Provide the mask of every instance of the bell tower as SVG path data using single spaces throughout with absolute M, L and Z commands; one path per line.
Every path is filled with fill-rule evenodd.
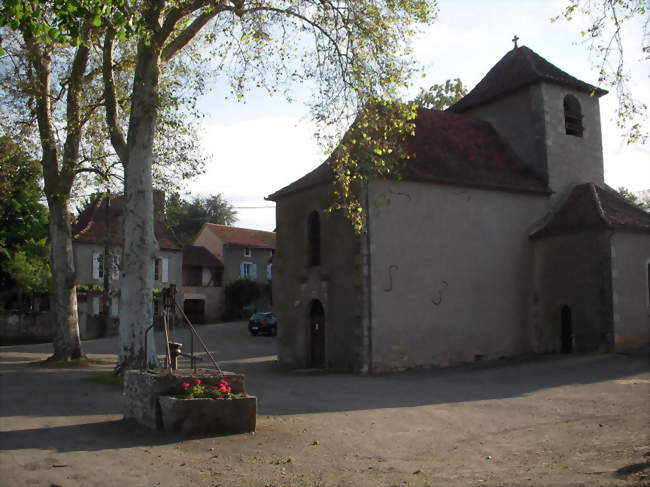
M 465 97 L 450 107 L 449 111 L 489 121 L 502 138 L 508 143 L 530 171 L 547 184 L 552 193 L 551 200 L 562 196 L 574 185 L 591 181 L 602 185 L 604 181 L 599 105 L 598 98 L 608 92 L 577 79 L 559 69 L 525 46 L 518 47 L 515 41 L 515 47 L 505 55 Z

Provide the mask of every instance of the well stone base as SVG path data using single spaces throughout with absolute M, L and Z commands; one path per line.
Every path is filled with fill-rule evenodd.
M 191 383 L 196 379 L 200 379 L 203 383 L 216 386 L 222 378 L 228 381 L 234 393 L 245 393 L 245 376 L 225 371 L 222 376 L 212 370 L 199 369 L 196 374 L 191 370 L 178 370 L 172 375 L 167 370 L 157 371 L 127 371 L 124 378 L 123 395 L 125 399 L 124 408 L 124 417 L 135 419 L 138 423 L 153 429 L 163 429 L 163 424 L 159 401 L 159 396 L 179 395 L 183 394 L 184 390 L 181 384 L 185 382 Z

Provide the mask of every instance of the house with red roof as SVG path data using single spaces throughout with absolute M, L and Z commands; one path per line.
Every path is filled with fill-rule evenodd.
M 124 203 L 122 195 L 93 195 L 91 202 L 80 214 L 72 229 L 76 276 L 79 300 L 80 330 L 83 338 L 116 332 L 119 306 L 119 293 L 121 246 L 123 237 L 122 218 Z M 174 284 L 180 287 L 182 266 L 182 247 L 162 219 L 164 200 L 164 193 L 157 190 L 154 194 L 154 211 L 156 215 L 154 229 L 159 248 L 158 255 L 153 263 L 154 269 L 154 288 L 162 288 Z M 102 310 L 102 292 L 108 267 L 110 271 L 107 276 L 110 289 L 110 298 L 107 304 L 112 319 L 112 330 L 99 330 L 99 320 L 94 319 Z M 104 264 L 104 255 L 110 255 L 110 263 Z M 156 303 L 156 312 L 161 311 Z
M 606 91 L 570 76 L 527 47 L 514 46 L 467 95 L 445 111 L 418 110 L 415 133 L 405 143 L 410 156 L 399 169 L 399 178 L 375 178 L 360 186 L 358 196 L 364 207 L 365 229 L 358 235 L 341 213 L 331 210 L 334 201 L 331 159 L 267 198 L 276 202 L 277 247 L 274 257 L 274 311 L 282 325 L 278 336 L 279 360 L 285 367 L 318 368 L 371 374 L 417 367 L 453 365 L 531 353 L 611 351 L 646 346 L 650 343 L 650 216 L 621 197 L 604 183 L 599 99 Z
M 276 244 L 276 234 L 272 232 L 249 229 L 211 223 L 204 223 L 194 240 L 193 245 L 202 246 L 223 262 L 223 282 L 227 283 L 237 278 L 248 278 L 261 283 L 268 284 L 272 283 L 272 259 Z

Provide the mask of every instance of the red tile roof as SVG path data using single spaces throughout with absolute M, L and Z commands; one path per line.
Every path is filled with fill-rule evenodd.
M 223 262 L 214 255 L 203 246 L 184 245 L 182 250 L 183 254 L 183 266 L 196 267 L 210 267 L 223 268 Z
M 608 92 L 577 79 L 561 70 L 524 45 L 513 49 L 506 54 L 468 94 L 448 109 L 450 112 L 461 113 L 471 108 L 488 102 L 507 94 L 538 82 L 545 81 L 588 93 L 594 92 L 599 98 Z
M 477 186 L 516 191 L 537 192 L 549 192 L 546 184 L 532 173 L 488 122 L 451 113 L 425 109 L 419 109 L 416 121 L 415 136 L 407 138 L 406 146 L 411 155 L 397 171 L 402 178 L 410 180 L 439 182 L 453 184 Z M 311 172 L 268 197 L 271 200 L 333 180 L 333 175 L 329 159 Z
M 557 211 L 549 216 L 545 224 L 531 235 L 532 238 L 540 238 L 591 230 L 608 229 L 620 229 L 646 232 L 650 233 L 650 215 L 622 197 L 612 189 L 603 188 L 593 183 L 585 183 L 574 187 L 567 198 Z
M 84 243 L 99 244 L 105 244 L 107 240 L 112 245 L 121 245 L 123 239 L 122 222 L 124 203 L 122 196 L 112 195 L 110 199 L 103 195 L 96 195 L 90 205 L 83 210 L 79 216 L 77 223 L 72 226 L 73 241 Z M 154 221 L 154 230 L 156 238 L 161 249 L 172 250 L 180 250 L 181 246 L 173 234 L 162 221 Z
M 210 223 L 204 223 L 203 227 L 208 229 L 222 240 L 224 244 L 231 244 L 259 248 L 276 249 L 276 234 L 272 232 L 249 229 Z

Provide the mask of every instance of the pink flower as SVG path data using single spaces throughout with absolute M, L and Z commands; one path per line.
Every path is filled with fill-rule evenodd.
M 196 379 L 193 381 L 194 385 L 199 385 L 201 384 L 201 380 L 200 379 Z
M 190 384 L 186 382 L 185 382 L 181 384 L 183 386 L 181 387 L 188 388 L 190 387 Z

